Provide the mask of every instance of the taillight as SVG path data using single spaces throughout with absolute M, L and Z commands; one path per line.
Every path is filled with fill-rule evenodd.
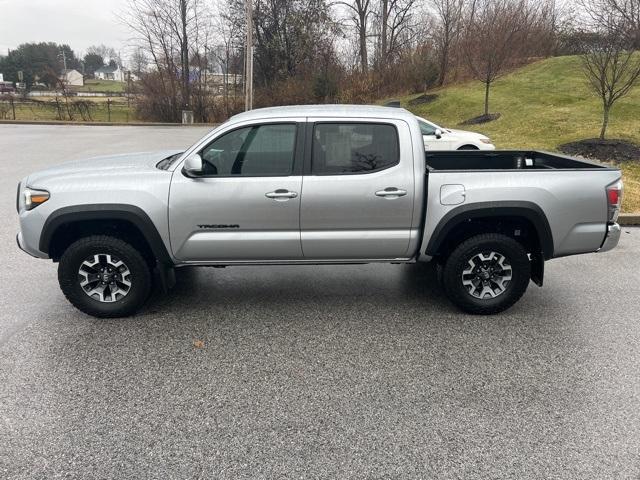
M 623 186 L 622 181 L 618 181 L 613 184 L 609 185 L 606 189 L 607 194 L 608 212 L 608 222 L 615 223 L 619 215 L 621 206 L 622 198 Z

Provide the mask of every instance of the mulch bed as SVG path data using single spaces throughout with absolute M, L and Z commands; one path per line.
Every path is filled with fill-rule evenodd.
M 460 123 L 460 125 L 474 125 L 486 123 L 496 120 L 502 115 L 499 113 L 490 114 L 482 115 L 466 120 Z
M 569 155 L 580 156 L 596 160 L 617 162 L 640 161 L 640 145 L 635 144 L 625 140 L 617 139 L 609 139 L 601 140 L 597 138 L 592 138 L 564 144 L 558 147 L 560 151 Z
M 408 105 L 411 106 L 415 106 L 430 103 L 434 101 L 438 98 L 438 94 L 424 94 L 408 101 Z

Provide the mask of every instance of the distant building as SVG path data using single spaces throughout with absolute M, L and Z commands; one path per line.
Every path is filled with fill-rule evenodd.
M 107 65 L 100 68 L 96 70 L 94 74 L 96 79 L 117 81 L 120 82 L 125 82 L 127 79 L 125 71 L 118 66 L 115 67 Z
M 10 93 L 14 93 L 15 89 L 12 82 L 6 82 L 2 80 L 0 80 L 0 94 Z
M 208 90 L 221 95 L 225 93 L 225 88 L 229 90 L 237 89 L 242 87 L 243 83 L 242 75 L 237 74 L 207 73 L 204 79 L 207 90 Z
M 60 80 L 64 83 L 65 86 L 83 86 L 84 82 L 83 75 L 75 69 L 68 69 L 61 72 Z

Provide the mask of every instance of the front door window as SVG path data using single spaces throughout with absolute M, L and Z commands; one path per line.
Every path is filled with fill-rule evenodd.
M 230 132 L 215 140 L 201 151 L 203 161 L 205 176 L 250 176 L 255 177 L 278 176 L 292 175 L 296 137 L 296 124 L 268 124 L 241 128 Z

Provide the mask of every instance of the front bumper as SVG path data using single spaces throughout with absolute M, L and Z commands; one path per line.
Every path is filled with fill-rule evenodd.
M 34 255 L 26 249 L 23 245 L 23 241 L 21 232 L 20 231 L 17 235 L 16 233 L 16 241 L 19 248 L 19 249 L 28 254 L 35 257 L 35 255 Z
M 486 144 L 482 142 L 481 141 L 478 145 L 480 150 L 496 150 L 496 146 L 493 144 Z
M 21 230 L 16 236 L 16 241 L 19 249 L 26 253 L 35 258 L 44 259 L 50 258 L 44 253 L 39 251 L 37 248 L 29 246 L 24 237 Z
M 23 244 L 22 236 L 21 232 L 20 232 L 16 234 L 16 242 L 20 250 L 31 255 L 24 247 Z
M 621 234 L 621 227 L 616 223 L 609 225 L 604 241 L 598 252 L 605 252 L 613 249 L 618 245 Z

